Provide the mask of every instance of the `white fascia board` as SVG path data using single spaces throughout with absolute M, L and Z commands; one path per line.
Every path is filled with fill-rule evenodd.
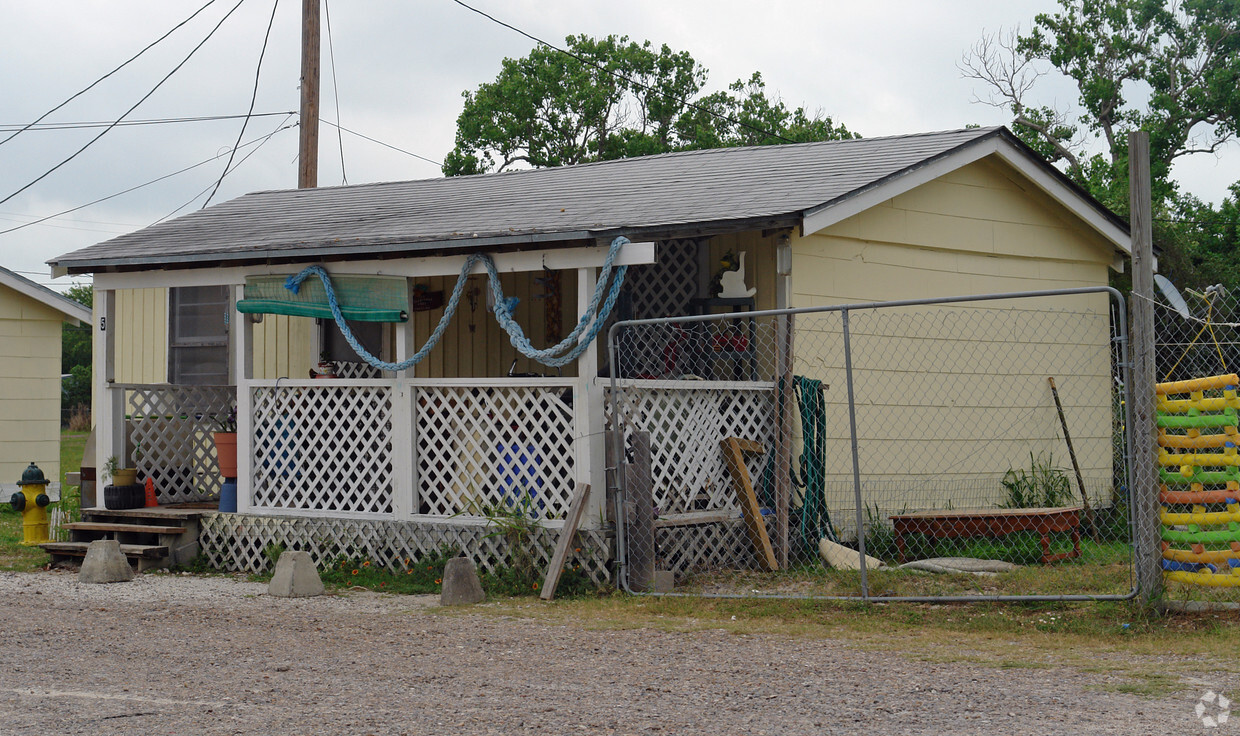
M 302 264 L 260 265 L 245 267 L 183 269 L 99 273 L 94 275 L 94 287 L 99 290 L 224 285 L 242 284 L 249 276 L 294 274 L 311 263 Z M 327 263 L 329 273 L 357 275 L 382 275 L 415 278 L 459 275 L 468 255 L 444 256 L 365 261 L 352 260 Z M 544 268 L 562 270 L 601 266 L 607 258 L 608 246 L 540 250 L 492 254 L 497 270 L 502 273 L 540 271 Z M 623 245 L 613 265 L 642 265 L 654 263 L 656 256 L 655 242 L 642 242 Z M 472 273 L 485 273 L 485 266 L 477 263 Z
M 802 236 L 810 235 L 960 168 L 993 154 L 1018 171 L 1041 190 L 1080 219 L 1113 244 L 1117 251 L 1116 263 L 1112 267 L 1122 272 L 1122 260 L 1131 253 L 1129 234 L 1100 212 L 1077 192 L 1046 170 L 1044 164 L 1031 160 L 1027 154 L 1010 143 L 997 136 L 978 143 L 834 205 L 825 205 L 807 212 L 802 222 Z
M 917 168 L 892 180 L 850 197 L 836 204 L 829 203 L 807 211 L 802 222 L 802 237 L 813 234 L 951 172 L 996 152 L 998 143 L 998 137 L 991 137 L 968 147 L 951 155 Z
M 93 321 L 90 309 L 24 278 L 10 272 L 6 269 L 0 268 L 0 283 L 38 302 L 63 314 L 67 320 L 75 324 L 89 324 Z

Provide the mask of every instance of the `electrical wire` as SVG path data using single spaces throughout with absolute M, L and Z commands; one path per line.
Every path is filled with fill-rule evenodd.
M 4 203 L 33 186 L 75 158 L 114 128 L 131 112 L 144 102 L 195 55 L 224 23 L 246 0 L 239 0 L 220 20 L 202 41 L 198 43 L 182 61 L 157 83 L 154 87 L 117 119 L 114 123 L 110 125 L 71 155 L 25 185 L 0 200 L 0 204 Z
M 332 77 L 333 94 L 337 120 L 341 119 L 339 103 L 339 99 L 336 70 L 336 63 L 334 57 L 334 47 L 331 28 L 330 13 L 330 4 L 327 0 L 323 0 L 324 7 Z M 342 173 L 342 185 L 348 185 L 343 147 L 342 132 L 337 125 L 337 134 Z
M 619 80 L 640 88 L 647 92 L 672 100 L 692 109 L 751 131 L 776 138 L 786 143 L 795 143 L 799 142 L 777 133 L 763 129 L 691 102 L 686 99 L 669 94 L 637 81 L 565 49 L 549 43 L 523 30 L 496 18 L 485 12 L 471 6 L 461 0 L 452 0 L 457 4 L 467 9 L 544 46 L 571 57 Z
M 222 157 L 228 155 L 229 151 L 224 151 L 203 161 L 159 177 L 150 181 L 63 211 L 37 219 L 33 221 L 0 231 L 0 235 L 2 235 L 44 222 L 126 194 L 146 187 L 180 174 L 205 165 Z M 266 141 L 277 133 L 296 126 L 289 123 L 262 137 L 242 144 L 242 148 Z
M 288 111 L 270 112 L 246 114 L 200 116 L 133 120 L 128 120 L 117 123 L 109 121 L 84 121 L 41 124 L 34 123 L 24 124 L 0 124 L 0 132 L 29 129 L 36 132 L 43 131 L 82 129 L 104 127 L 111 125 L 118 127 L 189 123 L 196 122 L 229 120 L 249 117 L 254 118 L 293 114 Z
M 33 127 L 47 117 L 97 85 L 132 62 L 186 24 L 217 0 L 210 0 L 188 17 L 176 25 L 163 35 L 148 45 L 136 54 L 86 87 L 46 112 L 34 121 L 21 128 L 0 142 L 0 147 L 21 133 Z
M 291 125 L 285 126 L 289 118 L 293 117 L 297 113 L 289 113 L 279 127 L 265 137 L 235 165 L 225 171 L 225 175 L 233 172 L 246 162 L 249 158 L 259 151 L 275 134 L 281 130 L 295 126 Z M 207 187 L 200 191 L 183 204 L 171 212 L 150 224 L 157 224 L 172 217 L 182 210 L 189 206 L 199 197 L 205 194 L 212 189 L 212 185 L 208 185 Z
M 255 78 L 250 105 L 238 135 L 225 166 L 211 193 L 207 198 L 202 207 L 206 207 L 217 192 L 224 178 L 230 170 L 236 151 L 242 140 L 255 106 L 258 92 L 262 64 L 264 59 L 278 6 L 279 0 L 273 0 L 273 7 L 256 67 Z
M 368 136 L 340 125 L 335 122 L 320 118 L 320 122 L 333 126 L 339 130 L 383 146 L 442 168 L 442 163 L 384 142 Z

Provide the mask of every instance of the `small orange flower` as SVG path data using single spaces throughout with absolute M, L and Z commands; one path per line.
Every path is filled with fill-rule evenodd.
M 369 567 L 371 563 L 369 562 L 371 561 L 366 561 L 363 563 L 363 567 Z
M 352 571 L 352 575 L 357 575 L 359 572 L 359 570 L 357 569 L 353 569 Z
M 539 585 L 538 583 L 534 583 L 532 587 L 532 589 L 538 590 Z
M 380 587 L 386 587 L 387 583 L 385 582 L 381 582 L 380 585 Z
M 441 584 L 442 580 L 440 579 L 436 579 L 435 582 L 437 584 Z
M 410 575 L 412 574 L 412 570 L 408 570 L 406 573 L 406 575 Z

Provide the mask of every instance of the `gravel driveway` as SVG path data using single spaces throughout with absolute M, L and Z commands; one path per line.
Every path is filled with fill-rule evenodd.
M 1104 691 L 1100 677 L 1063 669 L 997 669 L 963 663 L 932 663 L 897 654 L 862 651 L 848 641 L 739 636 L 719 631 L 672 633 L 649 630 L 598 631 L 487 615 L 434 615 L 435 598 L 356 593 L 307 599 L 279 599 L 265 596 L 265 586 L 227 577 L 145 575 L 125 584 L 79 585 L 75 574 L 55 571 L 30 574 L 0 573 L 3 638 L 0 647 L 0 733 L 7 734 L 647 734 L 1142 734 L 1229 733 L 1240 719 L 1207 731 L 1196 717 L 1197 687 L 1172 697 L 1153 699 Z

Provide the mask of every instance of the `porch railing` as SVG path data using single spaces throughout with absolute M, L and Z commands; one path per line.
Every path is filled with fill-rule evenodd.
M 250 381 L 250 490 L 247 509 L 253 512 L 388 518 L 439 517 L 479 517 L 500 510 L 517 508 L 545 522 L 563 518 L 571 501 L 586 433 L 578 426 L 573 379 L 415 379 L 268 381 Z

